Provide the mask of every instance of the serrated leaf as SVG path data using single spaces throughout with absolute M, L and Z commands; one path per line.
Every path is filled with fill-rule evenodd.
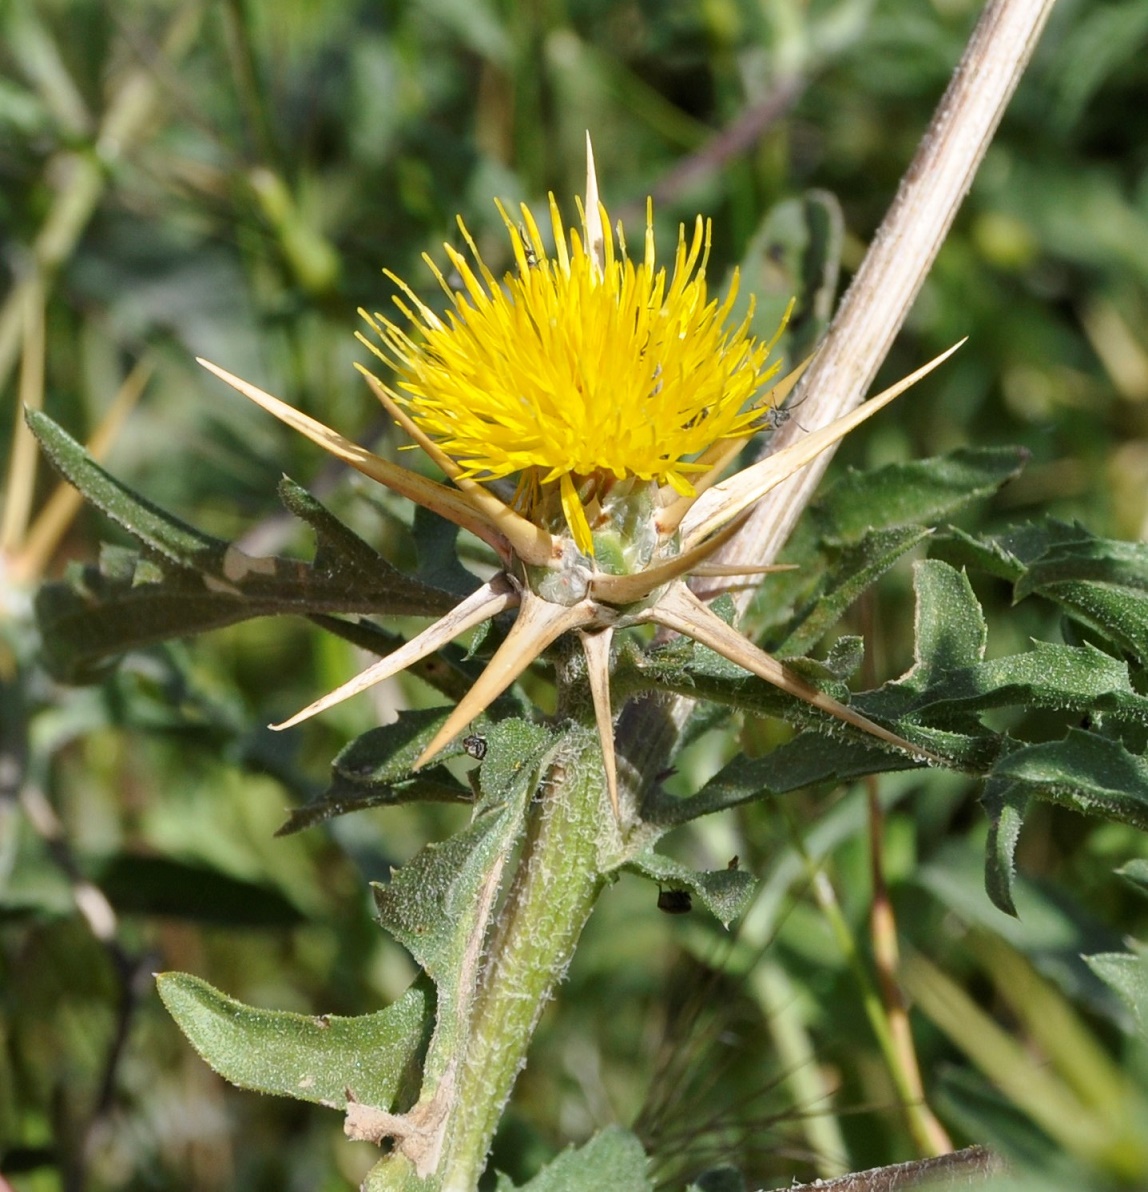
M 933 554 L 959 567 L 972 568 L 1013 583 L 1024 573 L 1024 563 L 1009 551 L 998 539 L 977 537 L 951 525 L 934 538 Z
M 944 711 L 975 710 L 1012 705 L 1030 708 L 1042 707 L 1073 714 L 1100 711 L 1113 718 L 1140 724 L 1148 723 L 1148 700 L 1132 687 L 1127 665 L 1088 645 L 1073 647 L 1035 641 L 1030 652 L 991 660 L 957 673 L 935 685 L 928 701 L 918 706 Z
M 1140 660 L 1148 660 L 1148 545 L 1088 537 L 1082 536 L 1074 541 L 1056 543 L 1030 565 L 1016 586 L 1016 599 L 1037 592 L 1058 603 L 1073 616 L 1095 629 Z
M 39 411 L 27 410 L 26 420 L 48 458 L 63 476 L 103 513 L 151 550 L 172 562 L 197 570 L 219 571 L 222 556 L 227 550 L 228 543 L 202 533 L 170 515 L 128 488 L 95 463 L 82 447 L 46 415 Z
M 395 870 L 389 883 L 372 883 L 380 923 L 406 948 L 437 984 L 451 984 L 458 971 L 479 889 L 491 871 L 495 856 L 506 843 L 508 818 L 504 807 L 483 813 L 466 829 L 442 841 L 425 846 L 408 863 Z
M 116 911 L 122 914 L 142 914 L 224 925 L 237 928 L 283 928 L 295 926 L 304 919 L 300 911 L 277 890 L 233 877 L 213 868 L 165 857 L 121 853 L 105 860 L 97 869 L 93 877 Z
M 1015 583 L 1015 600 L 1038 594 L 1062 606 L 1069 615 L 1092 628 L 1141 661 L 1148 659 L 1148 545 L 1098 538 L 1083 527 L 1046 519 L 1024 524 L 998 536 L 980 539 L 958 531 L 949 531 L 940 545 L 949 557 L 976 566 Z
M 1117 994 L 1130 1010 L 1139 1032 L 1148 1040 L 1148 954 L 1124 952 L 1120 953 L 1102 953 L 1084 956 L 1084 960 L 1096 975 Z
M 432 999 L 428 981 L 418 981 L 397 1001 L 379 1013 L 359 1017 L 317 1016 L 253 1008 L 230 998 L 195 976 L 170 972 L 157 977 L 158 992 L 166 1007 L 201 1057 L 224 1078 L 241 1087 L 345 1109 L 349 1091 L 354 1100 L 381 1108 L 402 1108 L 417 1090 L 419 1062 L 429 1033 Z
M 914 526 L 875 530 L 839 548 L 827 550 L 826 557 L 828 561 L 824 578 L 803 606 L 777 635 L 777 652 L 783 655 L 800 654 L 813 647 L 840 619 L 845 612 L 871 585 L 906 553 L 929 536 L 928 528 Z
M 1014 917 L 1018 916 L 1012 891 L 1016 871 L 1015 855 L 1021 827 L 1029 801 L 1029 795 L 1022 787 L 995 779 L 988 782 L 981 800 L 989 817 L 990 826 L 986 844 L 985 869 L 985 888 L 991 900 L 1003 912 Z
M 101 567 L 73 568 L 64 582 L 45 585 L 36 596 L 36 610 L 45 646 L 45 661 L 55 676 L 74 683 L 98 677 L 100 663 L 130 649 L 233 624 L 251 617 L 280 613 L 378 613 L 430 615 L 447 611 L 453 602 L 449 594 L 399 573 L 290 480 L 281 487 L 286 504 L 314 527 L 319 541 L 314 565 L 288 559 L 251 557 L 231 544 L 199 532 L 138 495 L 100 468 L 70 436 L 44 415 L 30 411 L 28 421 L 51 461 L 83 495 L 145 546 L 145 557 L 121 550 L 103 553 Z
M 863 664 L 865 646 L 864 639 L 858 635 L 843 635 L 833 642 L 824 661 L 825 670 L 843 683 L 858 671 Z
M 517 1192 L 605 1192 L 651 1192 L 654 1186 L 647 1171 L 648 1159 L 638 1139 L 633 1133 L 618 1126 L 611 1126 L 602 1130 L 580 1147 L 569 1147 L 555 1158 L 537 1175 L 519 1188 Z M 514 1183 L 505 1174 L 499 1174 L 495 1192 L 516 1192 Z
M 369 808 L 419 801 L 448 802 L 471 802 L 474 792 L 458 782 L 442 764 L 412 774 L 412 766 L 449 715 L 449 707 L 400 711 L 394 723 L 369 730 L 346 745 L 331 763 L 331 783 L 321 796 L 306 806 L 293 811 L 276 834 L 289 835 L 334 817 Z M 440 756 L 442 762 L 461 752 L 461 746 L 453 745 L 446 748 Z
M 1068 807 L 1076 811 L 1130 824 L 1142 830 L 1148 830 L 1148 760 L 1130 752 L 1118 742 L 1083 730 L 1072 729 L 1063 740 L 1021 747 L 1000 759 L 993 770 L 993 777 L 1013 783 L 1030 794 Z
M 915 654 L 918 664 L 935 672 L 976 665 L 982 661 L 987 643 L 987 627 L 981 607 L 965 574 L 938 560 L 925 560 L 914 567 L 914 583 L 917 599 Z
M 660 884 L 664 883 L 687 890 L 694 896 L 727 928 L 732 921 L 742 915 L 751 903 L 759 884 L 756 877 L 738 868 L 709 871 L 695 870 L 667 856 L 650 849 L 626 861 L 620 868 Z
M 892 755 L 876 745 L 869 746 L 859 741 L 825 737 L 809 731 L 800 735 L 758 759 L 739 754 L 694 795 L 686 798 L 677 798 L 661 793 L 656 786 L 642 808 L 643 818 L 666 828 L 738 805 L 774 797 L 791 791 L 825 782 L 837 784 L 876 772 L 915 768 L 918 764 L 913 758 Z
M 1017 447 L 962 448 L 943 456 L 892 464 L 862 472 L 850 469 L 811 507 L 820 537 L 853 542 L 875 527 L 931 526 L 953 515 L 972 501 L 988 497 L 1020 473 L 1028 459 L 1028 451 Z
M 479 786 L 484 806 L 492 807 L 519 798 L 524 791 L 533 791 L 533 781 L 545 754 L 554 746 L 556 739 L 553 733 L 543 726 L 511 716 L 485 729 L 479 724 L 478 734 L 483 746 L 483 760 L 479 772 Z

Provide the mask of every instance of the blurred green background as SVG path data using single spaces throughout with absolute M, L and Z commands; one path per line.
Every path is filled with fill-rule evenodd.
M 215 3 L 7 0 L 0 8 L 0 383 L 0 460 L 11 455 L 24 302 L 37 284 L 46 296 L 45 409 L 80 439 L 91 434 L 134 365 L 146 360 L 151 380 L 108 459 L 112 472 L 191 524 L 260 552 L 306 553 L 307 536 L 279 512 L 274 486 L 283 471 L 309 485 L 400 562 L 411 554 L 362 484 L 197 368 L 202 354 L 365 442 L 387 442 L 384 420 L 355 373 L 357 308 L 388 309 L 387 267 L 429 295 L 434 283 L 420 256 L 457 242 L 460 213 L 498 273 L 509 250 L 492 198 L 538 205 L 552 189 L 570 216 L 584 180 L 583 135 L 592 131 L 605 204 L 637 234 L 650 193 L 664 256 L 682 219 L 713 217 L 712 279 L 740 260 L 770 209 L 813 188 L 833 192 L 844 210 L 843 282 L 860 261 L 980 10 L 971 0 L 522 0 L 219 0 Z M 58 817 L 63 836 L 52 844 L 3 791 L 0 818 L 0 1173 L 20 1192 L 84 1189 L 353 1189 L 372 1162 L 372 1148 L 344 1141 L 337 1113 L 230 1089 L 205 1068 L 158 1006 L 149 973 L 187 969 L 246 1002 L 310 1012 L 365 1013 L 398 995 L 413 965 L 372 923 L 367 884 L 458 823 L 460 811 L 420 807 L 361 813 L 297 836 L 274 838 L 286 812 L 321 789 L 333 753 L 394 709 L 434 702 L 432 691 L 406 678 L 279 738 L 262 728 L 347 677 L 358 662 L 351 648 L 300 620 L 261 621 L 133 655 L 96 687 L 65 689 L 35 671 L 27 604 L 13 585 L 4 601 L 4 681 L 27 677 L 28 779 Z M 702 918 L 660 915 L 653 889 L 627 877 L 604 895 L 567 982 L 547 1016 L 495 1148 L 494 1162 L 521 1181 L 555 1151 L 610 1121 L 637 1122 L 667 1188 L 725 1161 L 767 1186 L 914 1157 L 851 979 L 791 851 L 794 834 L 830 858 L 845 917 L 863 942 L 870 896 L 861 791 L 817 792 L 703 823 L 678 849 L 712 868 L 732 857 L 767 880 L 765 893 L 734 937 Z M 1023 444 L 1033 455 L 1026 472 L 974 520 L 991 528 L 1049 512 L 1115 538 L 1148 536 L 1148 0 L 1062 0 L 887 368 L 899 376 L 966 334 L 971 340 L 952 362 L 844 446 L 836 465 L 868 466 L 976 445 Z M 1082 1033 L 1064 1063 L 1095 1059 L 1104 1089 L 1148 1088 L 1148 1054 L 1126 1034 L 1128 1016 L 1077 958 L 1148 934 L 1148 903 L 1111 871 L 1148 853 L 1143 835 L 1042 807 L 1021 839 L 1020 923 L 993 910 L 980 885 L 984 818 L 962 778 L 908 774 L 887 780 L 887 874 L 902 931 L 1043 1062 L 1052 1044 L 1008 1000 L 1008 988 L 1066 1012 Z M 957 1142 L 992 1140 L 1055 1174 L 1068 1143 L 1003 1100 L 952 1039 L 924 1017 L 914 1019 L 930 1097 Z M 886 579 L 862 619 L 882 679 L 911 660 L 909 570 Z M 993 653 L 1059 632 L 1050 616 L 983 587 Z M 85 510 L 52 565 L 94 558 L 117 530 Z M 94 880 L 119 914 L 109 940 L 98 940 L 71 896 L 79 878 Z M 730 734 L 702 739 L 679 782 L 697 785 L 735 746 Z M 743 739 L 757 748 L 774 730 L 749 723 Z M 35 503 L 55 484 L 41 468 Z

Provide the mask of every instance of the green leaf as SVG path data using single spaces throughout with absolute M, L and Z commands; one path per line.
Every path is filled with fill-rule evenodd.
M 503 865 L 521 830 L 526 803 L 535 790 L 542 761 L 556 742 L 549 730 L 522 721 L 508 720 L 492 726 L 485 735 L 486 754 L 478 776 L 481 797 L 471 826 L 444 841 L 424 847 L 385 884 L 372 885 L 380 924 L 406 948 L 437 986 L 436 1026 L 427 1056 L 422 1097 L 432 1094 L 437 1081 L 464 1046 L 470 1009 L 460 1001 L 467 996 L 468 976 L 481 955 L 488 912 Z
M 1068 615 L 1089 626 L 1142 662 L 1148 661 L 1148 545 L 1098 538 L 1083 527 L 1047 519 L 1019 526 L 999 536 L 980 539 L 958 531 L 949 531 L 939 544 L 948 557 L 981 568 L 1015 583 L 1014 600 L 1037 594 L 1061 606 Z
M 611 1126 L 602 1130 L 580 1147 L 569 1147 L 552 1160 L 541 1172 L 521 1187 L 520 1192 L 640 1192 L 652 1192 L 654 1185 L 647 1171 L 648 1159 L 638 1139 L 633 1133 L 618 1126 Z M 516 1192 L 514 1183 L 507 1176 L 500 1174 L 494 1192 Z
M 212 868 L 165 857 L 121 853 L 109 858 L 96 869 L 93 878 L 118 913 L 125 914 L 143 914 L 225 925 L 238 928 L 291 928 L 304 920 L 301 912 L 277 890 L 236 878 Z
M 1016 586 L 1016 600 L 1035 592 L 1057 602 L 1072 616 L 1095 629 L 1141 661 L 1148 661 L 1148 545 L 1095 538 L 1082 531 L 1078 540 L 1054 544 L 1028 567 Z
M 443 841 L 425 846 L 405 865 L 395 870 L 389 883 L 372 883 L 380 923 L 405 947 L 440 987 L 453 984 L 460 966 L 479 890 L 490 873 L 500 850 L 505 846 L 509 825 L 505 806 L 481 813 L 471 826 Z
M 1029 801 L 1029 794 L 1020 786 L 995 779 L 987 784 L 982 801 L 991 822 L 986 844 L 985 873 L 985 889 L 993 903 L 1006 914 L 1018 917 L 1012 891 L 1015 874 L 1015 853 L 1023 820 Z
M 977 537 L 951 525 L 933 539 L 932 553 L 958 567 L 977 570 L 1013 583 L 1023 574 L 1025 564 L 1004 545 L 1002 539 Z
M 399 573 L 292 481 L 280 485 L 285 504 L 316 529 L 317 549 L 314 565 L 283 558 L 253 558 L 226 541 L 202 534 L 131 491 L 95 463 L 79 445 L 42 413 L 29 412 L 28 421 L 50 460 L 83 495 L 145 546 L 144 558 L 121 550 L 105 552 L 101 567 L 73 568 L 64 582 L 45 585 L 36 596 L 36 610 L 45 646 L 45 660 L 55 677 L 76 683 L 99 676 L 99 663 L 133 648 L 226 626 L 251 617 L 280 613 L 377 613 L 427 615 L 448 611 L 454 599 L 447 593 Z
M 516 800 L 524 793 L 533 794 L 536 779 L 544 757 L 556 745 L 556 737 L 547 728 L 512 716 L 478 733 L 485 748 L 479 775 L 479 787 L 484 806 L 494 806 Z
M 962 448 L 944 456 L 892 464 L 862 472 L 850 468 L 811 508 L 812 521 L 821 540 L 857 541 L 873 529 L 915 525 L 930 526 L 952 516 L 973 501 L 989 497 L 1003 485 L 1018 476 L 1028 459 L 1028 451 L 1014 447 Z
M 895 559 L 894 546 L 899 540 L 908 550 L 917 534 L 955 514 L 971 501 L 987 497 L 1021 470 L 1028 454 L 1018 448 L 962 449 L 946 456 L 888 466 L 864 472 L 850 470 L 811 506 L 798 525 L 780 561 L 797 564 L 798 571 L 771 576 L 762 586 L 746 623 L 756 628 L 770 626 L 769 645 L 783 648 L 787 654 L 804 652 L 815 640 L 802 628 L 803 610 L 815 609 L 823 593 L 849 583 L 849 567 L 858 556 L 844 554 L 849 547 L 860 548 L 865 539 L 873 537 L 868 549 L 876 561 L 884 548 L 886 565 Z M 788 622 L 784 621 L 786 608 L 798 610 Z M 874 579 L 880 570 L 873 565 L 870 573 Z M 799 632 L 800 636 L 789 642 L 788 635 Z
M 1093 972 L 1119 996 L 1131 1012 L 1137 1028 L 1142 1036 L 1148 1041 L 1148 954 L 1142 952 L 1104 953 L 1089 955 L 1083 958 Z
M 660 884 L 664 883 L 687 890 L 694 896 L 727 928 L 732 921 L 742 915 L 751 903 L 758 886 L 758 880 L 752 875 L 735 867 L 712 871 L 697 871 L 663 854 L 648 850 L 626 861 L 620 868 Z
M 1094 815 L 1148 830 L 1148 760 L 1130 752 L 1118 742 L 1083 730 L 1072 729 L 1063 740 L 1024 746 L 999 759 L 992 776 L 1013 783 L 1017 789 L 1088 815 Z
M 349 1092 L 355 1101 L 383 1109 L 403 1108 L 417 1090 L 419 1064 L 426 1042 L 431 1014 L 431 994 L 426 980 L 417 982 L 398 1000 L 381 1012 L 360 1017 L 314 1016 L 249 1007 L 219 992 L 201 979 L 184 973 L 166 973 L 156 977 L 159 994 L 169 1012 L 202 1058 L 221 1076 L 240 1087 L 345 1109 Z
M 458 526 L 423 506 L 415 505 L 412 532 L 417 554 L 419 579 L 437 589 L 463 597 L 473 592 L 479 584 L 478 578 L 461 564 L 457 550 Z
M 807 732 L 774 749 L 766 756 L 754 758 L 739 754 L 692 796 L 680 799 L 667 795 L 655 785 L 642 808 L 643 818 L 666 828 L 745 803 L 766 799 L 819 783 L 839 784 L 876 772 L 915 768 L 920 764 L 909 756 L 891 754 L 881 747 L 850 739 L 828 738 L 816 732 Z
M 786 655 L 803 653 L 814 646 L 840 619 L 845 612 L 871 585 L 906 553 L 929 536 L 929 531 L 923 527 L 909 526 L 872 531 L 857 540 L 826 550 L 827 568 L 823 581 L 780 633 L 778 652 Z
M 61 474 L 93 504 L 153 552 L 182 566 L 219 573 L 221 560 L 228 543 L 202 533 L 173 517 L 133 492 L 95 463 L 82 447 L 45 414 L 34 410 L 26 410 L 26 421 L 49 459 Z
M 966 575 L 937 560 L 927 560 L 917 564 L 914 570 L 914 584 L 917 597 L 917 610 L 915 632 L 915 655 L 919 665 L 927 666 L 931 671 L 943 671 L 975 665 L 982 661 L 987 643 L 987 627 L 983 613 Z
M 390 806 L 419 801 L 446 802 L 473 802 L 473 791 L 459 783 L 441 762 L 462 752 L 461 745 L 451 744 L 440 754 L 434 767 L 412 774 L 412 765 L 450 714 L 449 707 L 400 711 L 394 723 L 369 730 L 346 745 L 331 763 L 331 782 L 324 794 L 306 806 L 293 811 L 276 835 L 288 835 L 341 815 L 378 806 Z

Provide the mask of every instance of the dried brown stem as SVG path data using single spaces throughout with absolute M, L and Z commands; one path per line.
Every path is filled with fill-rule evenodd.
M 791 419 L 769 439 L 772 452 L 858 406 L 904 321 L 945 238 L 1032 53 L 1055 0 L 989 0 L 884 219 L 812 365 L 800 383 L 793 402 L 802 404 L 801 426 Z M 726 552 L 732 557 L 769 562 L 775 558 L 813 494 L 834 452 L 823 452 L 808 468 L 766 496 Z
M 858 406 L 904 321 L 948 231 L 1028 61 L 1054 0 L 989 0 L 893 202 L 794 400 L 802 403 L 801 425 L 790 419 L 770 438 L 769 450 L 777 450 Z M 798 474 L 776 487 L 758 503 L 743 528 L 712 561 L 773 562 L 813 494 L 833 453 L 829 449 Z M 631 773 L 651 776 L 661 770 L 692 704 L 681 696 L 668 703 L 647 699 L 625 709 L 618 736 Z M 744 609 L 749 593 L 733 594 Z
M 851 1174 L 833 1179 L 787 1188 L 786 1192 L 892 1192 L 906 1192 L 910 1189 L 928 1188 L 935 1190 L 974 1186 L 1004 1169 L 1004 1165 L 994 1153 L 982 1147 L 974 1146 L 939 1157 L 913 1161 Z

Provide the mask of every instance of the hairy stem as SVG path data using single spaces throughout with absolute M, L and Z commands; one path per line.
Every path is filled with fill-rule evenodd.
M 595 737 L 587 732 L 582 748 L 555 761 L 540 788 L 540 799 L 528 829 L 516 875 L 491 942 L 473 1013 L 469 1046 L 459 1078 L 455 1119 L 440 1170 L 445 1192 L 468 1192 L 476 1186 L 495 1130 L 543 1008 L 566 970 L 584 925 L 603 886 L 598 859 L 600 833 L 614 821 L 606 796 L 600 754 Z

